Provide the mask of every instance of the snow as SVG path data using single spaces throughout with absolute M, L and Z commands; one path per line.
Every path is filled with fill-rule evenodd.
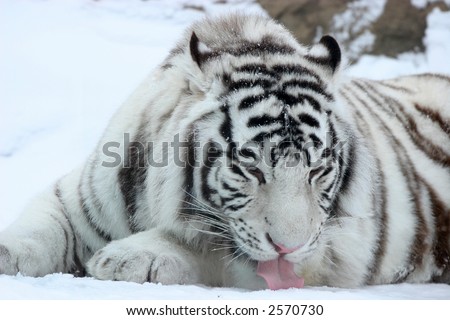
M 406 284 L 375 286 L 365 288 L 349 289 L 322 287 L 309 287 L 301 289 L 291 289 L 274 291 L 268 290 L 254 291 L 232 288 L 211 288 L 203 286 L 185 285 L 175 285 L 167 286 L 149 283 L 140 284 L 125 282 L 102 281 L 91 278 L 75 278 L 67 274 L 53 274 L 40 278 L 24 277 L 20 275 L 14 277 L 8 276 L 0 276 L 0 299 L 52 299 L 56 300 L 115 299 L 138 300 L 144 299 L 165 300 L 176 300 L 211 299 L 236 300 L 270 299 L 281 300 L 312 300 L 349 299 L 353 300 L 370 299 L 450 299 L 450 290 L 448 285 L 442 284 Z
M 367 29 L 383 12 L 387 0 L 380 0 L 376 1 L 370 0 L 356 0 L 356 1 L 349 3 L 347 9 L 333 17 L 330 30 L 334 30 L 334 35 L 337 41 L 343 43 L 347 43 L 352 42 L 347 53 L 346 51 L 346 56 L 350 59 L 355 59 L 361 55 L 364 51 L 370 51 L 375 41 L 376 37 Z M 350 40 L 351 35 L 354 39 Z
M 448 58 L 450 51 L 450 11 L 443 12 L 436 7 L 427 18 L 427 29 L 423 40 L 426 50 L 424 53 L 405 53 L 400 55 L 396 58 L 368 55 L 363 55 L 358 62 L 351 66 L 348 70 L 348 74 L 355 76 L 364 77 L 374 79 L 383 79 L 416 73 L 430 72 L 450 74 L 450 65 Z
M 420 9 L 426 8 L 425 7 L 429 4 L 430 4 L 441 1 L 442 0 L 411 0 L 412 5 Z M 449 6 L 450 6 L 450 0 L 444 0 L 443 2 Z
M 207 13 L 218 14 L 230 11 L 266 13 L 254 2 L 234 0 L 224 4 L 220 1 L 182 1 L 58 0 L 37 1 L 29 0 L 0 0 L 0 114 L 0 231 L 16 219 L 28 200 L 62 175 L 84 161 L 95 145 L 112 114 L 144 77 L 161 62 L 187 25 Z M 375 286 L 357 289 L 311 288 L 253 292 L 235 288 L 209 288 L 202 286 L 169 286 L 102 281 L 89 278 L 76 278 L 63 274 L 54 274 L 39 278 L 0 275 L 0 299 L 450 299 L 450 287 L 443 284 Z M 384 57 L 366 56 L 349 69 L 350 74 L 378 79 L 419 72 L 436 71 L 450 73 L 450 14 L 435 9 L 428 18 L 429 26 L 424 40 L 427 50 L 424 54 L 406 54 L 394 59 Z

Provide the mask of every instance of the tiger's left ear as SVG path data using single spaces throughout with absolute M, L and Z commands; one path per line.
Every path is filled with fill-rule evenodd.
M 307 59 L 313 62 L 327 67 L 331 69 L 333 74 L 339 66 L 341 62 L 341 51 L 339 46 L 336 40 L 332 37 L 328 35 L 324 35 L 321 39 L 318 44 L 311 47 L 307 56 L 306 55 Z
M 189 45 L 190 50 L 190 54 L 193 60 L 197 64 L 200 69 L 202 69 L 202 66 L 205 61 L 211 53 L 212 51 L 207 45 L 200 41 L 195 32 L 193 32 L 191 36 L 191 37 Z

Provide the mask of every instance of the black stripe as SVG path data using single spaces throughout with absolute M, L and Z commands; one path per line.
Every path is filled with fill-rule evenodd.
M 184 164 L 185 162 L 184 172 L 184 176 L 183 189 L 185 192 L 184 200 L 181 205 L 181 213 L 189 215 L 196 213 L 196 210 L 191 207 L 195 204 L 194 181 L 194 169 L 196 161 L 196 153 L 194 132 L 194 128 L 192 127 L 188 129 L 190 133 L 188 136 L 188 146 L 185 155 Z
M 401 91 L 409 94 L 413 94 L 414 92 L 414 91 L 408 88 L 397 85 L 392 84 L 384 81 L 379 81 L 378 84 L 386 87 L 397 91 Z
M 380 195 L 379 204 L 377 214 L 375 218 L 378 219 L 379 226 L 378 229 L 378 236 L 376 249 L 374 252 L 371 265 L 369 267 L 369 273 L 366 281 L 369 285 L 375 283 L 376 278 L 381 270 L 381 266 L 385 257 L 386 251 L 388 244 L 388 235 L 387 233 L 388 227 L 387 200 L 387 190 L 385 180 L 385 176 L 381 168 L 381 163 L 377 158 L 378 176 L 379 182 L 378 191 Z M 378 199 L 375 195 L 374 202 Z M 377 205 L 374 209 L 377 210 Z
M 408 190 L 411 195 L 413 204 L 413 208 L 411 213 L 417 217 L 417 221 L 415 231 L 415 239 L 410 252 L 409 264 L 413 266 L 412 272 L 415 267 L 423 265 L 423 261 L 424 255 L 428 248 L 426 238 L 429 231 L 424 216 L 421 194 L 421 190 L 420 185 L 421 181 L 409 157 L 404 148 L 400 148 L 399 153 L 403 158 L 396 156 L 399 160 L 401 171 L 407 180 L 407 186 Z M 395 143 L 399 145 L 398 139 L 394 139 Z M 408 172 L 405 168 L 408 167 Z
M 275 90 L 270 92 L 270 95 L 274 95 L 277 99 L 284 103 L 285 106 L 293 107 L 301 102 L 301 101 L 302 100 L 297 97 L 287 93 L 285 91 L 281 90 Z
M 330 199 L 330 197 L 327 193 L 323 192 L 321 193 L 321 197 L 322 197 L 329 201 Z
M 232 172 L 242 177 L 247 181 L 251 181 L 250 180 L 243 172 L 239 167 L 239 166 L 233 164 L 231 167 Z
M 238 47 L 234 47 L 222 48 L 219 50 L 215 50 L 206 54 L 202 57 L 204 61 L 205 60 L 215 59 L 219 58 L 225 54 L 230 54 L 237 57 L 246 56 L 244 55 L 253 56 L 259 56 L 268 54 L 272 54 L 293 55 L 296 51 L 295 49 L 285 44 L 281 44 L 276 42 L 271 36 L 265 35 L 260 41 L 256 42 L 247 42 L 241 43 Z
M 310 136 L 309 137 L 313 143 L 315 149 L 317 149 L 323 145 L 323 144 L 320 138 L 319 138 L 313 133 L 308 135 Z
M 333 169 L 333 167 L 331 166 L 329 167 L 328 167 L 317 177 L 317 181 L 318 180 L 324 177 L 330 173 Z
M 320 84 L 322 84 L 321 78 L 316 73 L 311 70 L 299 65 L 285 64 L 287 65 L 273 65 L 272 68 L 276 73 L 291 74 L 295 74 L 300 76 L 307 75 L 312 77 Z
M 220 108 L 220 109 L 224 114 L 224 119 L 220 127 L 219 131 L 222 136 L 225 140 L 229 142 L 233 141 L 232 131 L 233 127 L 229 109 L 229 106 L 225 105 Z
M 239 189 L 231 187 L 230 185 L 225 182 L 223 182 L 222 185 L 223 188 L 232 192 L 238 192 L 239 190 Z
M 320 126 L 319 122 L 312 116 L 308 114 L 304 113 L 300 113 L 298 116 L 300 122 L 314 128 L 319 128 Z
M 265 35 L 260 41 L 256 42 L 250 42 L 244 43 L 237 48 L 225 49 L 221 49 L 220 53 L 226 52 L 236 56 L 248 55 L 252 55 L 259 56 L 262 54 L 283 54 L 290 55 L 295 53 L 296 51 L 295 49 L 285 44 L 278 43 L 275 39 L 268 35 Z
M 271 78 L 277 79 L 281 78 L 279 74 L 267 68 L 267 65 L 263 64 L 259 64 L 253 63 L 255 64 L 247 64 L 236 68 L 236 71 L 239 72 L 251 73 L 253 75 L 262 75 L 267 76 Z
M 254 117 L 249 118 L 247 125 L 249 127 L 254 127 L 265 126 L 270 125 L 276 123 L 284 124 L 284 116 L 282 113 L 277 117 L 273 117 L 267 114 L 264 114 L 260 116 Z
M 419 74 L 415 75 L 415 77 L 424 78 L 433 78 L 443 80 L 449 83 L 446 84 L 450 84 L 450 77 L 443 74 L 431 73 L 421 73 L 423 74 Z
M 309 95 L 305 94 L 300 94 L 298 97 L 301 101 L 303 104 L 305 100 L 306 101 L 310 104 L 315 111 L 321 112 L 321 104 L 313 97 Z
M 431 204 L 431 208 L 434 219 L 434 229 L 436 230 L 433 241 L 432 247 L 432 251 L 437 268 L 441 269 L 443 274 L 437 275 L 433 278 L 433 281 L 450 283 L 450 249 L 449 245 L 450 233 L 450 208 L 448 208 L 429 184 L 424 182 L 424 184 L 428 192 Z
M 253 137 L 251 140 L 257 143 L 261 143 L 265 141 L 264 140 L 268 139 L 269 140 L 273 137 L 277 135 L 280 136 L 285 136 L 286 134 L 285 129 L 283 126 L 282 128 L 273 130 L 268 132 L 262 132 Z M 304 133 L 300 130 L 297 130 L 297 134 L 300 136 Z
M 301 89 L 306 89 L 314 92 L 322 96 L 327 100 L 329 101 L 333 101 L 334 100 L 332 95 L 327 92 L 326 91 L 322 86 L 314 82 L 303 80 L 291 80 L 284 83 L 283 84 L 283 90 L 286 90 L 288 86 L 289 87 L 297 87 Z
M 302 94 L 295 96 L 287 93 L 281 90 L 273 90 L 271 91 L 267 91 L 261 94 L 257 95 L 250 96 L 242 99 L 238 107 L 239 110 L 243 110 L 251 108 L 256 104 L 261 102 L 266 99 L 267 99 L 271 96 L 274 96 L 286 106 L 292 107 L 304 102 L 305 100 L 310 103 L 314 110 L 319 111 L 321 110 L 320 103 L 312 97 L 308 95 Z
M 450 167 L 450 155 L 432 141 L 424 136 L 419 132 L 417 124 L 413 117 L 405 111 L 404 106 L 397 100 L 389 96 L 383 95 L 370 84 L 365 82 L 365 88 L 358 82 L 354 81 L 354 84 L 363 91 L 366 95 L 386 112 L 389 113 L 386 109 L 387 105 L 394 113 L 396 117 L 403 127 L 404 131 L 408 134 L 411 140 L 416 146 L 417 148 L 421 150 L 432 160 L 446 167 Z M 379 101 L 374 95 L 378 96 L 384 101 Z M 396 106 L 396 111 L 391 107 Z
M 259 103 L 265 99 L 266 99 L 269 97 L 269 93 L 267 92 L 264 93 L 259 95 L 251 96 L 244 98 L 240 103 L 238 109 L 240 110 L 244 110 L 252 107 L 256 104 Z
M 271 66 L 269 70 L 268 65 L 262 64 L 247 64 L 236 68 L 236 72 L 242 72 L 249 73 L 252 75 L 260 75 L 267 76 L 276 80 L 281 79 L 282 74 L 294 74 L 299 76 L 303 76 L 305 75 L 313 77 L 317 82 L 320 86 L 322 83 L 321 78 L 315 72 L 300 65 L 286 64 L 280 64 Z
M 148 167 L 147 162 L 148 157 L 151 152 L 148 148 L 150 146 L 145 142 L 144 125 L 142 123 L 135 137 L 129 145 L 127 150 L 124 150 L 124 159 L 123 166 L 118 173 L 118 181 L 125 205 L 130 230 L 134 233 L 141 231 L 133 220 L 138 208 L 138 199 L 145 189 L 145 182 L 147 175 L 147 171 Z
M 86 202 L 86 198 L 85 198 L 82 190 L 83 186 L 83 178 L 85 174 L 84 170 L 81 176 L 80 181 L 80 182 L 78 186 L 79 205 L 86 220 L 90 226 L 100 238 L 101 238 L 106 242 L 110 242 L 112 238 L 111 237 L 105 230 L 102 230 L 96 222 Z
M 248 199 L 245 203 L 238 205 L 229 205 L 224 208 L 224 211 L 228 211 L 228 210 L 236 212 L 237 211 L 243 208 L 249 204 L 254 199 Z
M 87 274 L 87 272 L 85 268 L 78 255 L 74 252 L 73 265 L 71 269 L 67 271 L 71 274 L 75 277 L 85 277 Z
M 329 128 L 329 133 L 331 137 L 331 150 L 333 155 L 335 155 L 335 148 L 338 144 L 339 143 L 334 125 L 330 120 L 328 123 Z
M 334 181 L 322 192 L 328 193 L 326 194 L 330 193 L 331 190 L 334 186 L 336 181 Z
M 327 147 L 328 148 L 325 148 L 322 152 L 321 157 L 322 159 L 326 159 L 332 155 L 332 153 L 331 149 Z
M 336 217 L 348 214 L 348 213 L 340 209 L 340 203 L 339 192 L 337 191 L 339 182 L 338 177 L 335 177 L 332 181 L 331 183 L 323 192 L 328 194 L 329 198 L 328 210 L 329 218 Z M 333 193 L 329 193 L 331 189 L 333 189 Z
M 65 265 L 67 269 L 63 271 L 70 273 L 77 277 L 82 277 L 86 275 L 86 272 L 82 263 L 81 263 L 79 255 L 77 251 L 77 238 L 79 238 L 76 231 L 73 226 L 70 219 L 69 220 L 67 209 L 65 204 L 63 200 L 62 194 L 58 181 L 55 185 L 54 192 L 60 204 L 62 212 L 68 224 L 69 229 L 72 233 L 72 257 L 70 265 L 67 263 L 69 260 L 69 252 L 68 250 Z
M 211 200 L 213 199 L 210 197 L 214 194 L 217 194 L 217 190 L 212 189 L 208 181 L 209 176 L 212 169 L 211 163 L 209 162 L 202 166 L 202 167 L 200 171 L 201 177 L 201 190 L 203 199 L 205 200 L 214 207 L 218 205 Z
M 236 91 L 243 89 L 253 88 L 258 86 L 264 88 L 262 89 L 267 89 L 271 87 L 275 84 L 275 82 L 271 80 L 259 78 L 255 78 L 257 79 L 242 79 L 232 82 L 231 83 L 229 87 L 229 92 Z
M 275 96 L 275 97 L 286 105 L 291 107 L 296 105 L 301 102 L 301 99 L 285 92 L 280 90 L 274 90 L 272 91 L 268 91 L 261 94 L 247 97 L 242 100 L 239 105 L 238 109 L 243 110 L 251 108 L 256 104 L 261 102 L 266 99 L 267 99 L 271 96 Z
M 227 202 L 232 201 L 239 198 L 247 198 L 248 196 L 248 195 L 238 192 L 231 194 L 231 197 L 222 197 L 222 201 L 225 202 Z
M 251 149 L 249 148 L 241 148 L 239 151 L 239 155 L 240 155 L 245 158 L 253 158 L 255 160 L 259 159 L 258 158 L 257 154 Z
M 344 163 L 344 159 L 343 156 L 339 156 L 339 165 L 341 169 L 345 164 L 345 167 L 342 176 L 342 182 L 340 186 L 340 192 L 345 192 L 348 190 L 351 183 L 354 175 L 355 155 L 355 148 L 354 144 L 352 140 L 351 140 L 347 142 L 348 148 L 348 153 L 346 157 L 345 156 L 346 163 Z
M 376 96 L 377 95 L 377 89 L 373 88 L 370 84 L 365 83 L 364 86 L 361 82 L 356 81 L 351 82 L 356 86 L 356 88 L 363 92 L 365 97 L 366 96 L 378 107 L 382 110 L 387 114 L 391 116 L 396 117 L 399 121 L 403 123 L 405 120 L 402 116 L 402 115 L 397 113 L 395 109 L 394 110 L 392 101 L 388 103 L 387 97 L 384 96 L 380 94 L 378 99 Z M 379 98 L 383 99 L 384 101 L 379 100 Z M 371 88 L 372 90 L 369 89 Z
M 237 149 L 238 147 L 236 143 L 234 142 L 230 142 L 229 144 L 228 142 L 226 153 L 227 158 L 231 160 L 232 161 L 236 159 L 238 159 L 237 152 L 238 151 Z
M 417 111 L 418 111 L 426 118 L 436 123 L 441 129 L 445 133 L 450 136 L 450 119 L 444 119 L 440 113 L 436 111 L 422 106 L 416 103 L 414 105 Z
M 307 167 L 311 167 L 311 156 L 309 152 L 309 150 L 305 149 L 304 149 L 302 154 L 303 154 L 305 162 Z M 310 184 L 310 181 L 309 182 Z

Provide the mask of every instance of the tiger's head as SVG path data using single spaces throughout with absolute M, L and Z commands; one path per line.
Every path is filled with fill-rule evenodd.
M 184 202 L 186 216 L 199 223 L 199 228 L 223 238 L 233 249 L 234 257 L 256 261 L 270 261 L 282 255 L 288 261 L 300 263 L 314 254 L 316 248 L 326 242 L 323 232 L 333 217 L 338 192 L 345 187 L 349 167 L 345 161 L 350 152 L 343 142 L 349 138 L 344 124 L 339 121 L 339 112 L 334 97 L 334 84 L 341 62 L 341 53 L 338 45 L 332 37 L 326 36 L 310 49 L 302 46 L 281 26 L 266 18 L 239 15 L 217 20 L 207 20 L 193 26 L 186 38 L 184 53 L 189 63 L 185 62 L 189 95 L 196 97 L 190 108 L 197 119 L 188 127 L 190 143 L 201 147 L 188 152 L 187 158 L 199 162 L 199 166 L 190 166 L 186 169 L 185 190 L 188 195 Z

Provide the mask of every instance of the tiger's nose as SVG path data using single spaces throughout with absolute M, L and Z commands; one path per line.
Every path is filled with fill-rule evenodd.
M 288 254 L 293 252 L 301 248 L 302 246 L 303 245 L 299 245 L 297 246 L 292 248 L 288 248 L 280 244 L 273 243 L 273 247 L 274 246 L 276 251 L 280 254 Z
M 266 237 L 269 242 L 275 249 L 277 253 L 282 254 L 288 254 L 293 252 L 301 248 L 303 245 L 301 244 L 294 247 L 289 248 L 279 243 L 274 242 L 269 234 L 267 234 Z

